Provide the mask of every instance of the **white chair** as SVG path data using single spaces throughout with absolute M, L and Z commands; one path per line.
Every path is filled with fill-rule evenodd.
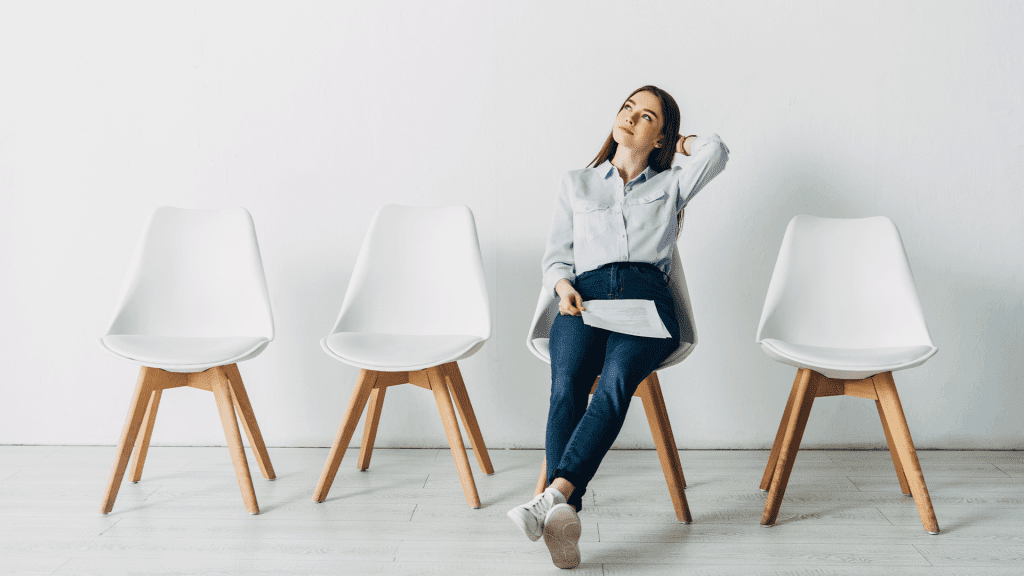
M 246 510 L 257 515 L 258 507 L 236 419 L 237 409 L 264 477 L 273 480 L 275 475 L 236 363 L 256 356 L 274 339 L 274 326 L 268 291 L 252 218 L 246 209 L 196 210 L 160 207 L 150 217 L 129 268 L 111 325 L 98 343 L 107 353 L 142 366 L 100 512 L 110 513 L 131 455 L 132 459 L 131 482 L 139 482 L 163 389 L 188 386 L 213 392 Z
M 659 380 L 656 371 L 645 378 L 638 387 L 633 396 L 641 398 L 648 420 L 676 514 L 681 522 L 690 523 L 692 519 L 684 491 L 686 484 Z M 673 298 L 680 330 L 680 345 L 657 369 L 662 370 L 680 363 L 692 352 L 697 342 L 695 324 L 682 265 L 676 248 L 673 252 L 669 283 L 669 288 Z M 526 344 L 528 349 L 537 357 L 550 364 L 549 340 L 551 324 L 558 313 L 558 300 L 549 292 L 542 287 Z M 547 486 L 547 468 L 545 459 L 535 492 L 539 495 Z M 599 375 L 592 387 L 591 394 L 597 387 Z
M 761 524 L 769 526 L 775 523 L 814 398 L 843 395 L 875 400 L 902 492 L 913 497 L 925 530 L 935 534 L 939 529 L 891 372 L 920 365 L 938 351 L 930 338 L 903 244 L 896 226 L 886 217 L 838 219 L 800 215 L 793 218 L 787 228 L 767 294 L 756 337 L 766 354 L 774 360 L 799 368 L 761 484 L 769 494 Z
M 385 205 L 375 214 L 360 250 L 337 322 L 320 344 L 327 354 L 361 370 L 312 500 L 324 502 L 361 414 L 369 401 L 369 405 L 357 469 L 368 469 L 385 393 L 388 386 L 410 383 L 433 392 L 468 504 L 476 509 L 481 506 L 455 413 L 457 407 L 479 465 L 487 475 L 494 473 L 457 361 L 477 353 L 491 333 L 489 305 L 474 217 L 466 205 L 432 208 Z

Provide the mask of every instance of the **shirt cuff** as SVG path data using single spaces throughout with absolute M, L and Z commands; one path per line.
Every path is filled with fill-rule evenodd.
M 543 283 L 544 289 L 556 299 L 559 297 L 555 290 L 555 286 L 561 279 L 568 279 L 570 283 L 574 284 L 576 277 L 571 271 L 563 269 L 552 269 L 544 276 Z

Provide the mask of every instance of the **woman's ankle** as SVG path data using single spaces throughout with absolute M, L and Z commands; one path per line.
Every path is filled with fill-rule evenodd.
M 564 496 L 567 501 L 575 489 L 574 484 L 563 478 L 557 478 L 549 485 L 559 491 Z

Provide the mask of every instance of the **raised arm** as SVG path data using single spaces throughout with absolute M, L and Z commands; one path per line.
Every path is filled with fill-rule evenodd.
M 681 136 L 677 142 L 676 151 L 690 157 L 688 161 L 684 161 L 683 165 L 674 165 L 672 169 L 676 176 L 675 181 L 678 187 L 677 194 L 677 208 L 681 210 L 701 189 L 724 169 L 729 157 L 729 149 L 716 133 L 706 137 L 692 136 Z

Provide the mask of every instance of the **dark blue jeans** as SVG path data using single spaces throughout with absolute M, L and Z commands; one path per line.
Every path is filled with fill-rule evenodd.
M 666 276 L 653 265 L 638 263 L 613 263 L 577 276 L 575 287 L 585 300 L 645 299 L 654 301 L 660 317 L 671 334 L 671 338 L 647 338 L 612 332 L 586 325 L 579 316 L 556 316 L 550 331 L 550 346 L 552 385 L 546 436 L 546 450 L 548 483 L 561 476 L 576 486 L 568 502 L 582 510 L 581 499 L 602 460 L 620 431 L 632 397 L 641 381 L 651 373 L 678 347 L 680 336 L 673 300 L 669 291 Z M 595 379 L 600 374 L 600 380 L 588 407 L 588 396 Z

